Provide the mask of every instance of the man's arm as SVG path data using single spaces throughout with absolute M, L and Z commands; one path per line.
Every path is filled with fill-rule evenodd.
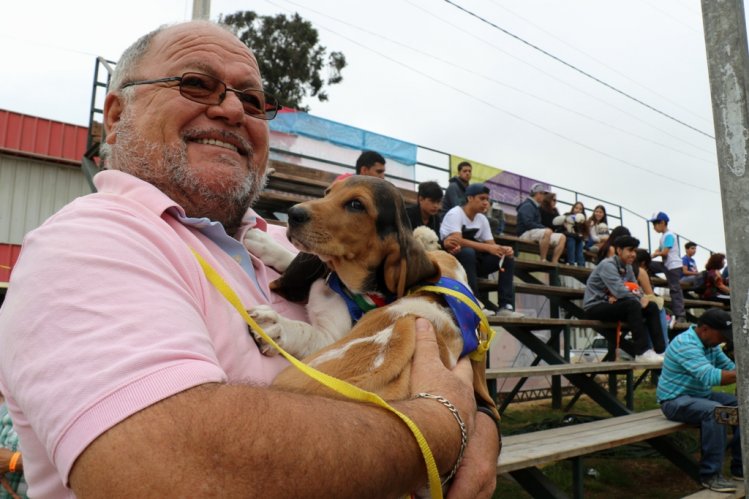
M 454 244 L 459 247 L 467 247 L 475 249 L 477 251 L 493 254 L 501 258 L 502 256 L 509 257 L 513 257 L 513 251 L 512 247 L 499 245 L 493 240 L 489 240 L 481 242 L 463 238 L 461 232 L 452 232 L 444 240 L 445 247 L 448 248 Z
M 608 261 L 598 264 L 602 266 L 599 272 L 599 277 L 611 294 L 618 299 L 635 299 L 639 300 L 624 284 L 622 279 L 617 270 L 615 264 Z
M 399 419 L 390 413 L 370 405 L 240 385 L 210 384 L 188 390 L 157 403 L 126 419 L 97 438 L 77 459 L 70 476 L 71 486 L 78 497 L 157 496 L 196 496 L 220 493 L 225 496 L 288 497 L 395 497 L 424 485 L 426 473 L 421 454 L 411 433 Z M 456 405 L 473 435 L 475 407 L 471 385 L 472 376 L 469 363 L 463 360 L 452 373 L 440 363 L 434 333 L 426 330 L 422 319 L 417 330 L 417 348 L 411 373 L 413 392 L 424 391 L 444 396 Z M 443 474 L 451 469 L 457 458 L 460 434 L 453 415 L 441 404 L 429 399 L 417 399 L 392 404 L 399 410 L 409 415 L 423 432 Z M 467 456 L 481 456 L 496 465 L 496 453 L 481 448 L 480 440 L 472 439 Z M 487 435 L 483 420 L 477 428 L 476 438 Z
M 728 385 L 736 383 L 736 370 L 721 370 L 721 378 L 720 385 Z

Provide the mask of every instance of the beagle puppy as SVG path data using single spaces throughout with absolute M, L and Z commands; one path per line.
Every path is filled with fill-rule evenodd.
M 304 362 L 330 375 L 377 393 L 388 401 L 410 398 L 410 369 L 415 346 L 415 319 L 420 316 L 430 320 L 436 329 L 441 361 L 450 368 L 455 365 L 464 349 L 463 335 L 442 295 L 418 290 L 418 285 L 433 283 L 444 277 L 458 281 L 468 290 L 466 272 L 453 256 L 443 251 L 427 252 L 412 234 L 401 195 L 391 183 L 375 177 L 353 176 L 331 184 L 323 198 L 295 205 L 288 212 L 288 239 L 302 252 L 292 261 L 274 254 L 273 241 L 258 231 L 250 231 L 245 243 L 252 253 L 264 260 L 274 259 L 274 267 L 285 274 L 271 286 L 274 290 L 287 297 L 303 300 L 306 286 L 299 281 L 314 281 L 308 296 L 308 313 L 311 324 L 285 319 L 266 306 L 256 307 L 249 312 L 264 330 L 290 353 L 303 357 Z M 335 397 L 339 395 L 290 366 L 278 375 L 273 384 L 284 389 Z M 367 311 L 354 325 L 349 311 L 352 307 L 322 278 L 332 270 L 332 279 L 339 280 L 347 294 L 377 302 L 378 298 L 389 304 Z M 485 375 L 485 362 L 472 360 L 475 393 L 496 411 L 495 404 L 488 391 Z

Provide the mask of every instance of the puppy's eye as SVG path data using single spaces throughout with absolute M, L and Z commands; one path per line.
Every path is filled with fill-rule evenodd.
M 363 203 L 359 200 L 358 199 L 354 199 L 349 201 L 344 205 L 345 207 L 348 211 L 359 212 L 363 212 L 365 211 L 365 207 Z

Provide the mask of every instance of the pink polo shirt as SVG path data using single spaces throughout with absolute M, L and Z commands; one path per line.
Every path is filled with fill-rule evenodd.
M 236 291 L 246 307 L 268 302 L 285 317 L 305 319 L 304 309 L 270 293 L 268 285 L 278 274 L 251 257 L 259 289 L 237 262 L 198 230 L 181 224 L 172 215 L 175 203 L 150 184 L 122 172 L 106 170 L 94 177 L 98 192 L 75 200 L 26 236 L 0 316 L 0 389 L 5 395 L 21 444 L 30 496 L 45 498 L 73 497 L 65 486 L 74 461 L 97 436 L 137 411 L 188 388 L 211 382 L 247 382 L 267 385 L 287 363 L 280 357 L 264 357 L 258 350 L 242 318 L 208 282 L 189 248 L 198 251 Z M 245 219 L 244 231 L 252 224 L 288 244 L 281 228 L 267 225 L 250 210 Z

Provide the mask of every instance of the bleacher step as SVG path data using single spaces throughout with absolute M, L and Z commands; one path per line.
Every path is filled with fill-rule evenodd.
M 684 497 L 681 499 L 724 499 L 745 498 L 746 496 L 743 482 L 733 481 L 737 486 L 736 492 L 730 493 L 724 493 L 712 491 L 707 489 L 703 489 L 693 494 Z

